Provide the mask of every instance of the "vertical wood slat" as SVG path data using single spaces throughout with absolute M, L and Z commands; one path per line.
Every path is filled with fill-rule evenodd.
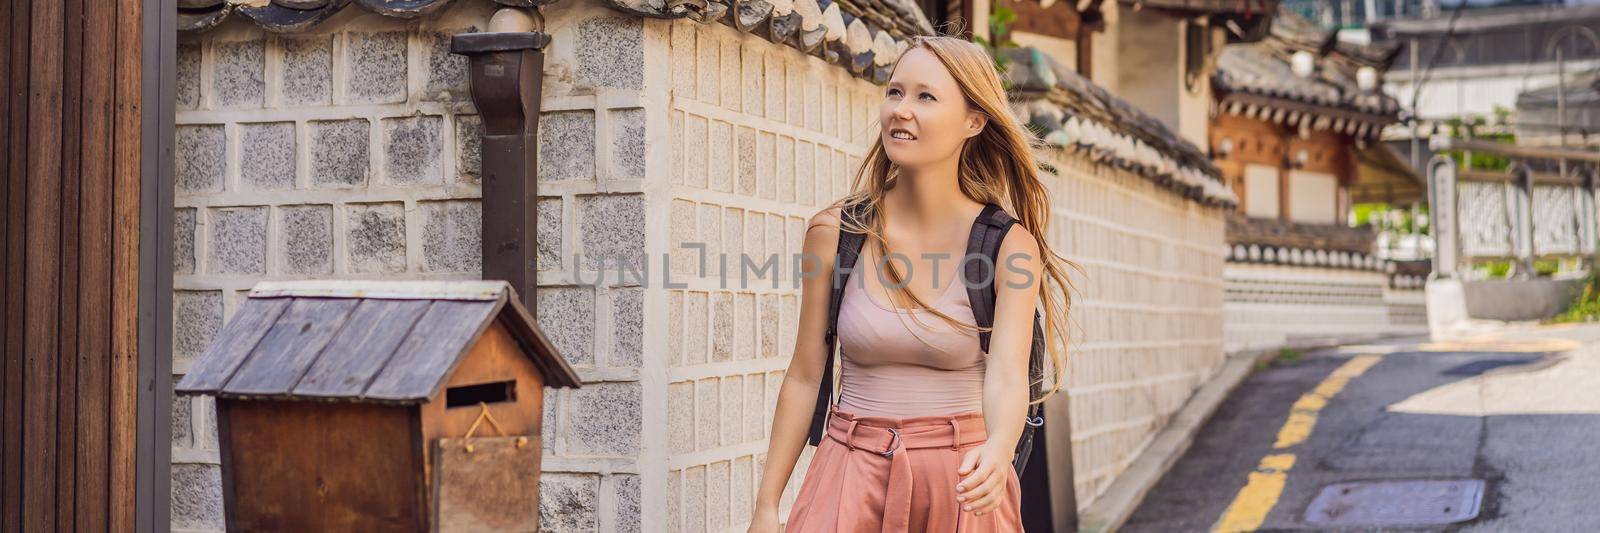
M 77 378 L 78 409 L 76 463 L 76 530 L 102 532 L 108 527 L 109 426 L 110 322 L 112 257 L 111 234 L 112 185 L 111 180 L 112 154 L 111 121 L 114 98 L 112 80 L 114 55 L 96 52 L 114 47 L 115 27 L 110 16 L 88 16 L 85 20 L 82 68 L 83 72 L 82 229 L 79 295 L 79 372 Z
M 6 111 L 0 119 L 4 125 L 5 159 L 5 210 L 6 225 L 3 250 L 6 274 L 3 283 L 6 288 L 3 312 L 6 320 L 0 326 L 4 331 L 3 389 L 0 393 L 3 423 L 0 427 L 0 447 L 3 451 L 3 473 L 0 477 L 0 530 L 21 531 L 22 475 L 21 439 L 23 386 L 22 375 L 23 337 L 21 328 L 24 304 L 21 288 L 24 284 L 23 252 L 25 215 L 24 190 L 27 158 L 25 126 L 28 120 L 27 102 L 29 42 L 29 6 L 24 2 L 5 2 L 3 8 L 7 17 L 4 21 L 7 50 L 0 53 L 5 56 L 6 78 L 4 82 Z
M 22 531 L 22 292 L 22 244 L 24 240 L 22 221 L 26 221 L 26 205 L 24 201 L 27 161 L 27 96 L 29 45 L 29 6 L 23 2 L 6 2 L 6 28 L 12 37 L 6 53 L 6 167 L 5 288 L 5 375 L 5 388 L 3 392 L 3 420 L 0 430 L 5 475 L 0 475 L 0 530 Z
M 139 311 L 139 236 L 141 189 L 142 77 L 142 2 L 138 0 L 115 0 L 115 40 L 113 156 L 114 225 L 112 328 L 110 479 L 109 528 L 112 533 L 134 532 L 136 509 L 137 400 Z
M 24 319 L 25 373 L 23 440 L 23 532 L 55 532 L 56 481 L 56 356 L 59 350 L 57 321 L 59 307 L 61 223 L 60 219 L 61 181 L 60 177 L 62 101 L 60 90 L 63 81 L 62 52 L 63 6 L 56 0 L 34 0 L 33 5 L 31 39 L 36 45 L 30 51 L 27 188 L 28 219 L 25 296 L 28 306 Z
M 57 396 L 56 439 L 56 484 L 55 527 L 57 531 L 71 531 L 74 527 L 76 467 L 76 442 L 77 314 L 78 262 L 81 256 L 79 226 L 81 182 L 81 81 L 83 0 L 63 0 L 62 56 L 62 120 L 59 127 L 62 146 L 60 173 L 62 195 L 59 209 L 62 225 L 58 243 L 62 257 L 59 292 L 56 296 L 59 308 L 55 387 Z
M 0 374 L 0 531 L 131 531 L 134 527 L 136 463 L 140 266 L 139 260 L 143 70 L 141 18 L 144 0 L 116 0 L 109 17 L 91 12 L 88 0 L 22 0 L 0 4 L 0 218 Z M 118 396 L 111 395 L 115 376 Z

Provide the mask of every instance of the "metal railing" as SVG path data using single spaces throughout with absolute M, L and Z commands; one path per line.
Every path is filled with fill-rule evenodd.
M 1429 143 L 1435 155 L 1427 166 L 1432 221 L 1435 243 L 1434 276 L 1443 278 L 1456 277 L 1464 265 L 1475 260 L 1512 260 L 1514 278 L 1525 279 L 1534 276 L 1534 259 L 1588 257 L 1590 266 L 1596 265 L 1598 224 L 1596 167 L 1600 165 L 1600 152 L 1549 147 L 1535 147 L 1439 137 Z M 1459 152 L 1490 154 L 1512 160 L 1506 171 L 1494 172 L 1460 168 L 1450 153 Z

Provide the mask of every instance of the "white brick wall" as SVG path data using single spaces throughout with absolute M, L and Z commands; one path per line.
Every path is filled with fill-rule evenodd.
M 663 289 L 668 324 L 665 331 L 668 435 L 665 531 L 740 531 L 751 514 L 779 386 L 793 348 L 799 293 L 791 276 L 793 254 L 801 253 L 805 220 L 846 191 L 849 170 L 864 154 L 881 89 L 817 59 L 724 26 L 678 21 L 667 23 L 668 119 L 671 159 L 666 169 L 667 227 L 663 231 L 674 280 L 685 281 L 685 289 Z M 759 270 L 769 256 L 779 257 L 775 271 L 741 278 L 741 254 L 752 255 L 753 269 Z M 781 504 L 786 515 L 811 453 L 806 452 Z M 704 242 L 708 269 L 699 271 L 700 252 L 680 245 Z M 728 256 L 726 282 L 718 257 Z
M 1057 169 L 1051 188 L 1055 214 L 1051 231 L 1052 247 L 1083 268 L 1071 276 L 1078 289 L 1072 307 L 1067 392 L 1070 398 L 1076 493 L 1080 507 L 1087 507 L 1148 444 L 1154 435 L 1222 362 L 1222 269 L 1225 255 L 1223 211 L 1192 203 L 1136 175 L 1094 164 L 1078 156 L 1052 149 L 1040 155 Z

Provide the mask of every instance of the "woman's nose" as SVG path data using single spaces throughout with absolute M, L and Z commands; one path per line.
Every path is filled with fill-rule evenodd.
M 902 100 L 892 105 L 891 113 L 894 117 L 902 119 L 908 119 L 912 118 L 912 112 L 906 100 Z

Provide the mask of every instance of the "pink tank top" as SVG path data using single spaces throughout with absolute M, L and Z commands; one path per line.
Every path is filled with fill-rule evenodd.
M 873 267 L 863 259 L 848 276 L 837 324 L 842 362 L 839 409 L 861 415 L 901 418 L 954 414 L 981 410 L 985 362 L 976 333 L 948 325 L 939 317 L 925 310 L 896 310 L 888 302 L 878 301 L 862 284 L 861 275 L 877 277 Z M 950 275 L 942 283 L 943 293 L 929 305 L 965 323 L 973 323 L 974 318 L 966 288 L 957 275 Z M 943 264 L 940 271 L 954 269 Z

